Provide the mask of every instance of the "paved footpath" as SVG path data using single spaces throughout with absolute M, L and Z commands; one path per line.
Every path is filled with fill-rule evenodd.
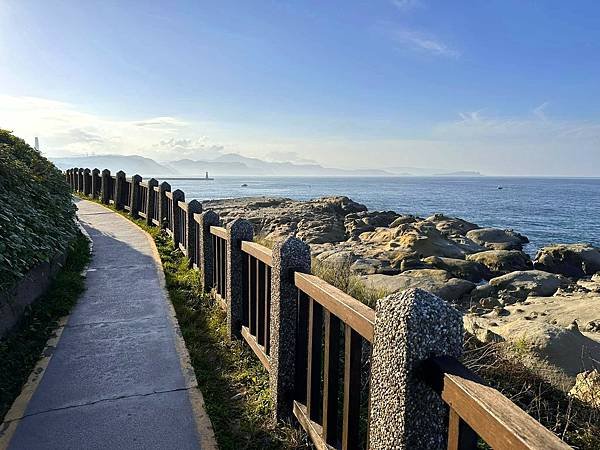
M 171 305 L 164 288 L 164 280 L 154 245 L 148 235 L 126 219 L 95 203 L 77 200 L 79 219 L 93 240 L 93 257 L 87 273 L 86 288 L 63 330 L 39 384 L 29 389 L 33 394 L 23 407 L 14 406 L 5 419 L 12 429 L 8 437 L 10 449 L 216 449 L 210 427 L 189 361 L 189 357 L 182 342 Z

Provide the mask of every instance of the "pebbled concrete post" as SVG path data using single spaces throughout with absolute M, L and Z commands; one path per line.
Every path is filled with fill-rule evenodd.
M 91 192 L 91 177 L 90 172 L 91 172 L 89 168 L 85 168 L 87 169 L 84 169 L 83 180 L 83 193 L 88 196 L 90 196 Z
M 124 206 L 122 200 L 124 188 L 124 184 L 126 181 L 126 175 L 124 171 L 119 171 L 116 173 L 116 177 L 115 181 L 116 185 L 114 202 L 116 210 L 122 210 Z
M 148 182 L 148 190 L 146 210 L 147 212 L 146 224 L 149 226 L 155 225 L 152 220 L 154 215 L 154 199 L 157 194 L 154 188 L 158 185 L 158 181 L 152 177 Z
M 188 207 L 186 215 L 186 226 L 185 241 L 183 243 L 187 251 L 187 255 L 191 266 L 197 259 L 196 254 L 198 246 L 196 242 L 199 237 L 196 234 L 196 228 L 194 219 L 194 215 L 202 212 L 202 204 L 196 200 L 193 200 L 188 203 Z
M 99 194 L 101 186 L 100 170 L 96 168 L 95 167 L 92 171 L 91 182 L 91 192 L 92 198 L 97 199 L 99 198 Z
M 84 189 L 84 168 L 79 168 L 78 175 L 78 192 L 83 193 Z
M 298 292 L 294 280 L 294 272 L 310 273 L 311 267 L 311 258 L 309 245 L 300 240 L 291 236 L 283 240 L 276 242 L 272 251 L 273 263 L 271 275 L 270 368 L 270 390 L 274 404 L 274 415 L 276 420 L 293 418 L 293 406 L 295 371 L 296 327 Z
M 71 185 L 70 182 L 70 169 L 67 169 L 65 172 L 65 179 L 66 183 L 70 186 Z
M 139 210 L 139 204 L 140 184 L 143 178 L 137 174 L 132 177 L 131 181 L 130 196 L 130 204 L 131 208 L 130 212 L 131 216 L 135 219 L 139 218 L 138 214 Z
M 178 201 L 185 201 L 185 195 L 183 191 L 178 189 L 172 192 L 172 200 L 173 204 L 172 215 L 172 222 L 173 239 L 176 249 L 181 242 L 180 223 L 180 215 L 179 213 L 180 209 L 178 205 Z
M 194 214 L 194 220 L 198 223 L 197 252 L 198 267 L 201 272 L 204 292 L 210 292 L 212 288 L 213 278 L 214 272 L 212 238 L 210 232 L 210 227 L 219 225 L 220 221 L 219 216 L 213 211 L 208 210 L 199 214 Z
M 111 174 L 109 169 L 102 170 L 101 189 L 101 202 L 108 205 L 110 198 L 110 184 Z
M 227 224 L 227 228 L 229 238 L 226 244 L 226 293 L 227 315 L 227 326 L 228 336 L 230 339 L 241 336 L 241 326 L 243 318 L 243 309 L 242 305 L 244 290 L 243 276 L 245 264 L 244 263 L 244 254 L 241 249 L 241 241 L 253 241 L 253 227 L 251 223 L 245 220 L 238 218 Z
M 158 214 L 160 226 L 162 228 L 164 228 L 166 218 L 167 204 L 167 198 L 165 193 L 171 191 L 171 187 L 169 183 L 163 181 L 159 186 L 159 199 L 158 203 L 159 207 L 159 214 Z
M 446 448 L 448 408 L 437 393 L 417 378 L 416 373 L 420 363 L 430 357 L 446 355 L 458 358 L 462 354 L 463 342 L 463 324 L 461 314 L 437 296 L 420 289 L 410 289 L 400 293 L 396 293 L 377 301 L 371 364 L 371 402 L 369 436 L 370 448 L 374 450 L 394 449 L 421 449 Z

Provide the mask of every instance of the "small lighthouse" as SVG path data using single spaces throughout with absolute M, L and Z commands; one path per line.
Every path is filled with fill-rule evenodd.
M 205 174 L 205 179 L 208 180 L 209 178 L 209 174 L 207 170 Z

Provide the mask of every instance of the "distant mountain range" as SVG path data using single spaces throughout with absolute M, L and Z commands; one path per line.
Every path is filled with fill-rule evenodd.
M 377 169 L 341 169 L 324 167 L 318 164 L 309 163 L 303 164 L 288 162 L 272 162 L 259 159 L 246 157 L 235 153 L 229 153 L 210 160 L 199 160 L 183 159 L 165 162 L 158 162 L 152 159 L 136 155 L 107 155 L 55 158 L 49 157 L 59 168 L 64 169 L 75 167 L 97 168 L 102 169 L 106 168 L 114 172 L 121 170 L 128 174 L 139 174 L 143 176 L 163 177 L 168 176 L 204 177 L 206 172 L 211 176 L 482 176 L 477 172 L 465 171 L 445 173 L 441 170 L 426 169 L 405 167 L 396 167 L 383 170 Z

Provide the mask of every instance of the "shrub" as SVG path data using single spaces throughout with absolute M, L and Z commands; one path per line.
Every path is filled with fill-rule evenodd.
M 0 129 L 0 293 L 11 287 L 34 266 L 43 261 L 48 261 L 60 251 L 64 250 L 74 237 L 77 229 L 74 220 L 75 207 L 72 202 L 70 191 L 61 172 L 47 159 L 25 142 L 8 131 Z

